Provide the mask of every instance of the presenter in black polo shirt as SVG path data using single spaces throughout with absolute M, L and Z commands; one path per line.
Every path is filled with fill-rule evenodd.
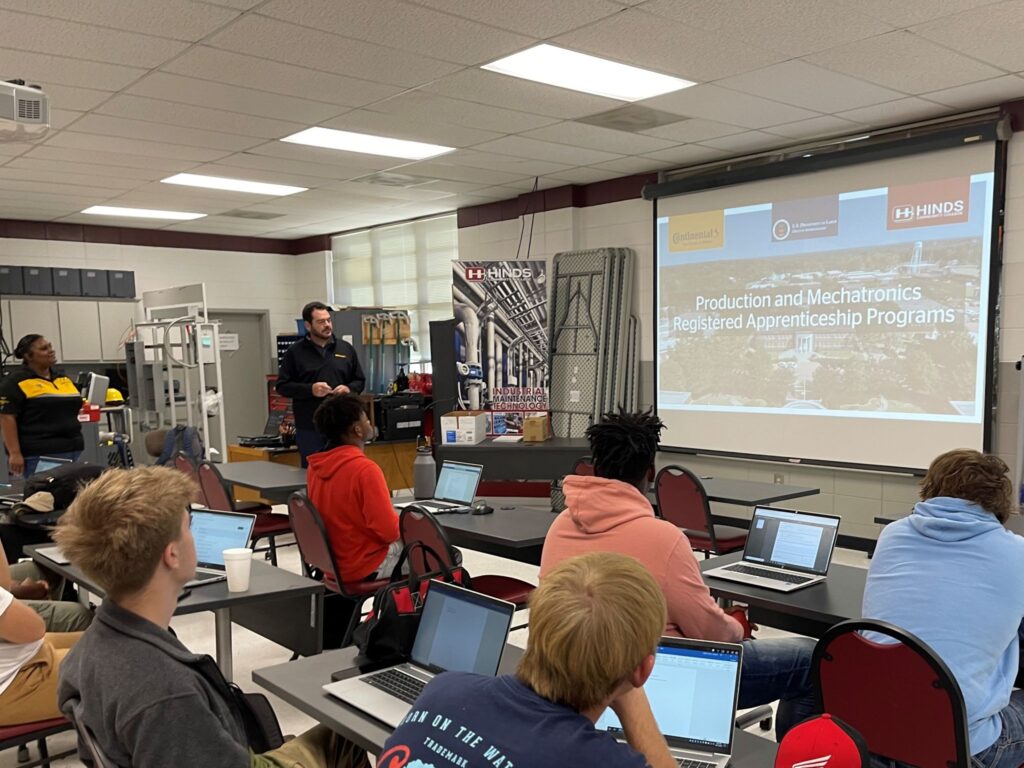
M 324 442 L 313 426 L 313 414 L 326 395 L 333 393 L 361 393 L 365 384 L 365 377 L 352 344 L 334 337 L 329 307 L 321 302 L 312 302 L 303 307 L 302 316 L 307 334 L 305 338 L 292 345 L 283 356 L 276 388 L 279 394 L 292 399 L 297 445 L 305 468 L 307 456 L 323 449 Z
M 78 417 L 84 399 L 72 381 L 56 369 L 56 353 L 51 343 L 39 334 L 28 334 L 19 341 L 14 350 L 15 357 L 24 363 L 21 367 L 13 371 L 0 382 L 0 427 L 8 457 L 9 470 L 12 475 L 23 474 L 26 478 L 33 473 L 41 455 L 76 460 L 85 446 Z

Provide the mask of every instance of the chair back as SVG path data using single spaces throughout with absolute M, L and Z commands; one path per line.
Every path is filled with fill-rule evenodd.
M 588 457 L 582 457 L 575 462 L 573 469 L 572 474 L 583 476 L 595 476 L 595 471 L 592 457 L 586 456 Z
M 417 542 L 422 543 L 427 548 L 417 548 L 409 554 L 409 567 L 412 572 L 419 574 L 425 574 L 445 568 L 453 568 L 456 564 L 451 545 L 446 533 L 433 514 L 423 507 L 416 505 L 409 505 L 402 510 L 399 521 L 400 535 L 404 546 Z M 431 552 L 436 554 L 445 561 L 438 562 Z
M 198 472 L 196 465 L 184 452 L 178 452 L 173 458 L 173 464 L 175 469 L 191 479 L 196 483 L 196 494 L 193 501 L 202 505 L 207 504 L 204 492 L 200 483 Z
M 710 506 L 705 489 L 697 476 L 686 468 L 676 465 L 663 467 L 657 474 L 655 480 L 655 492 L 659 513 L 662 518 L 685 530 L 708 534 L 713 540 L 713 549 L 717 549 L 714 543 L 714 532 L 712 527 Z
M 842 622 L 829 629 L 816 645 L 812 663 L 812 674 L 821 710 L 841 719 L 864 737 L 871 753 L 921 768 L 966 768 L 970 763 L 969 742 L 965 703 L 958 683 L 945 663 L 919 638 L 887 622 L 861 619 Z M 898 641 L 881 643 L 863 636 L 862 632 L 878 633 Z
M 117 768 L 116 764 L 104 754 L 98 745 L 94 735 L 80 718 L 81 702 L 77 700 L 72 706 L 72 711 L 70 719 L 73 724 L 78 737 L 80 750 L 84 746 L 87 754 L 78 756 L 92 763 L 93 768 Z
M 197 469 L 199 484 L 205 497 L 205 503 L 209 509 L 223 511 L 234 511 L 234 505 L 217 468 L 210 461 L 203 461 L 198 464 Z
M 314 568 L 324 575 L 325 586 L 332 590 L 344 593 L 338 566 L 321 516 L 304 492 L 294 492 L 288 499 L 288 515 L 299 551 L 304 571 L 309 575 Z

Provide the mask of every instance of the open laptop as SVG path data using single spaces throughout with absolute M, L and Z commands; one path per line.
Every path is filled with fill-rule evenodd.
M 72 463 L 72 459 L 61 458 L 55 457 L 41 456 L 38 461 L 33 474 L 34 475 L 53 470 L 63 465 Z
M 436 514 L 469 512 L 481 479 L 483 467 L 482 465 L 450 461 L 445 460 L 442 464 L 435 489 L 435 495 L 431 500 L 411 502 Z M 400 508 L 407 505 L 400 504 L 395 507 Z
M 783 592 L 794 591 L 823 581 L 826 577 L 836 542 L 840 517 L 835 516 L 762 507 L 755 507 L 741 562 L 705 571 L 704 576 L 734 581 Z
M 494 676 L 497 672 L 515 608 L 513 604 L 443 582 L 430 581 L 412 651 L 410 662 L 325 685 L 326 692 L 388 724 L 397 727 L 425 686 L 436 674 L 446 671 L 462 671 Z
M 199 509 L 190 509 L 191 529 L 197 554 L 196 576 L 184 586 L 188 588 L 226 580 L 223 549 L 248 547 L 255 520 L 255 514 L 227 512 Z
M 724 768 L 728 763 L 732 752 L 735 717 L 738 699 L 742 653 L 742 645 L 689 639 L 663 637 L 659 642 L 653 671 L 644 688 L 656 721 L 677 764 L 685 768 Z M 595 729 L 606 731 L 625 742 L 625 735 L 620 721 L 609 707 L 595 723 Z

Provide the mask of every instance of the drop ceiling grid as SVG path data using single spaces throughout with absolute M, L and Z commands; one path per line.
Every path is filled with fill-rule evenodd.
M 190 0 L 133 0 L 131 11 L 114 13 L 103 0 L 0 0 L 0 75 L 42 82 L 52 100 L 54 129 L 40 144 L 0 145 L 0 217 L 99 221 L 76 213 L 87 203 L 146 201 L 148 207 L 186 206 L 210 214 L 191 231 L 305 236 L 319 226 L 346 228 L 513 196 L 539 174 L 541 189 L 692 163 L 1023 97 L 1024 63 L 1016 32 L 1024 21 L 1024 0 L 906 0 L 897 5 L 881 0 L 651 0 L 640 2 L 604 0 L 521 0 L 513 5 L 499 0 L 340 0 L 328 6 L 297 0 L 194 2 Z M 697 87 L 642 103 L 681 116 L 679 122 L 636 134 L 577 123 L 577 119 L 619 107 L 623 103 L 479 71 L 476 65 L 545 40 L 605 57 L 701 81 Z M 451 155 L 415 162 L 283 145 L 278 139 L 313 124 L 458 146 Z M 279 200 L 262 196 L 168 187 L 157 182 L 167 174 L 186 171 L 308 186 L 310 192 Z M 381 171 L 439 180 L 410 190 L 391 191 L 360 181 Z M 270 221 L 218 218 L 215 214 L 238 209 L 285 214 Z

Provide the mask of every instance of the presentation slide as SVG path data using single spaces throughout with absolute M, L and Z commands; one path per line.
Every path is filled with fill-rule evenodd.
M 658 410 L 669 427 L 664 444 L 687 448 L 904 467 L 925 467 L 936 454 L 953 447 L 982 447 L 986 372 L 994 153 L 991 143 L 659 199 L 657 208 Z

